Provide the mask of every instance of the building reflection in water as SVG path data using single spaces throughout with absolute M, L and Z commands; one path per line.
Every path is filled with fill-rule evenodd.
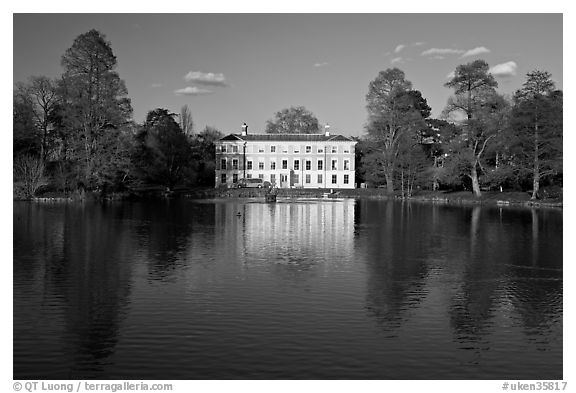
M 308 202 L 302 201 L 270 203 L 222 203 L 216 205 L 216 230 L 218 242 L 226 251 L 227 256 L 232 259 L 240 259 L 246 269 L 265 266 L 284 279 L 298 281 L 319 273 L 323 269 L 328 269 L 352 262 L 354 235 L 354 215 L 355 201 Z

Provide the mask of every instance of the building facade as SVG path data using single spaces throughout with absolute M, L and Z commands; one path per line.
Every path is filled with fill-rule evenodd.
M 216 187 L 236 187 L 239 179 L 260 178 L 279 188 L 355 188 L 355 141 L 342 135 L 332 135 L 328 132 L 321 134 L 249 134 L 244 131 L 240 134 L 230 134 L 216 142 Z

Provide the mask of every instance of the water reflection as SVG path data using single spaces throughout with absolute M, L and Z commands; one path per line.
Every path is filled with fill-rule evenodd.
M 430 205 L 391 201 L 281 201 L 272 205 L 253 200 L 169 202 L 95 205 L 49 205 L 18 203 L 14 204 L 14 376 L 18 379 L 74 378 L 256 378 L 427 378 L 551 379 L 562 377 L 562 212 L 523 209 Z
M 27 378 L 87 378 L 99 376 L 108 359 L 114 352 L 118 337 L 119 326 L 130 292 L 131 271 L 130 266 L 116 262 L 130 256 L 133 245 L 122 221 L 109 220 L 118 212 L 112 206 L 99 209 L 87 209 L 82 205 L 70 205 L 61 210 L 53 210 L 32 204 L 17 204 L 15 208 L 14 233 L 14 251 L 16 256 L 28 249 L 33 249 L 35 254 L 15 265 L 15 285 L 14 298 L 15 328 L 20 332 L 15 343 L 15 373 L 23 372 Z M 29 349 L 18 346 L 25 340 L 36 341 L 42 345 L 55 335 L 67 337 L 54 352 L 33 357 L 28 356 Z M 64 374 L 53 364 L 56 353 L 60 362 L 68 365 L 67 370 Z M 35 219 L 28 221 L 22 218 L 31 216 Z
M 375 318 L 378 324 L 386 331 L 392 331 L 401 327 L 406 314 L 410 308 L 416 307 L 426 295 L 424 280 L 428 272 L 426 261 L 425 245 L 429 243 L 427 227 L 410 225 L 410 221 L 416 219 L 421 212 L 418 207 L 405 203 L 398 205 L 392 201 L 380 202 L 360 201 L 362 213 L 356 222 L 357 230 L 357 249 L 362 250 L 366 249 L 367 280 L 366 308 Z

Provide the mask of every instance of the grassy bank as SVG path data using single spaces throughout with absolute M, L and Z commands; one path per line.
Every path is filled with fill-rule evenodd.
M 398 194 L 390 195 L 383 189 L 371 188 L 373 189 L 333 189 L 335 196 L 346 198 L 361 198 L 406 200 L 432 203 L 455 204 L 480 204 L 505 206 L 509 205 L 533 207 L 556 207 L 561 208 L 563 205 L 562 198 L 550 198 L 533 201 L 530 200 L 530 194 L 526 192 L 501 192 L 491 191 L 483 192 L 481 198 L 476 198 L 471 192 L 423 191 L 417 193 L 409 198 L 403 198 Z M 213 189 L 213 197 L 218 198 L 245 198 L 264 197 L 266 191 L 257 189 Z M 331 189 L 280 189 L 276 191 L 279 198 L 323 198 L 325 193 L 330 193 Z

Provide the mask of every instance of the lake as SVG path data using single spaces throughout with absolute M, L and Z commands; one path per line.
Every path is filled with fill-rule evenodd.
M 13 353 L 14 379 L 521 379 L 542 380 L 563 379 L 563 295 L 562 210 L 439 205 L 385 200 L 282 200 L 268 205 L 257 199 L 229 200 L 171 200 L 151 202 L 72 203 L 52 204 L 13 202 Z

